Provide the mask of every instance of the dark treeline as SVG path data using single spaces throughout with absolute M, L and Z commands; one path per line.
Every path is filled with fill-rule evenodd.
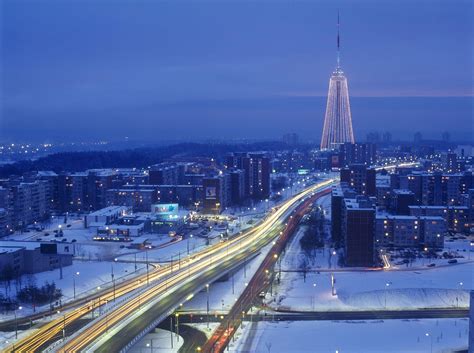
M 148 148 L 141 148 L 117 151 L 68 152 L 53 154 L 33 161 L 29 160 L 21 161 L 0 167 L 0 177 L 4 178 L 13 175 L 21 175 L 27 172 L 42 170 L 51 170 L 58 173 L 63 171 L 74 172 L 97 168 L 145 168 L 151 165 L 162 162 L 168 158 L 177 157 L 213 157 L 222 162 L 224 155 L 230 152 L 249 151 L 264 151 L 280 150 L 288 147 L 282 142 L 256 142 L 258 143 L 240 144 L 215 144 L 183 143 L 174 145 Z

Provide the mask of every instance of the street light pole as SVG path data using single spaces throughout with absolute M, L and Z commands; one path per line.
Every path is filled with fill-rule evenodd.
M 74 276 L 73 274 L 73 297 L 75 300 L 76 296 L 76 292 L 75 279 L 75 275 L 79 276 L 80 272 L 76 272 Z
M 430 338 L 430 353 L 434 352 L 433 351 L 433 338 L 431 334 L 430 333 L 426 333 L 425 336 Z
M 177 313 L 175 314 L 176 318 L 176 339 L 178 343 L 179 341 L 179 313 Z
M 387 282 L 385 286 L 385 304 L 384 306 L 386 310 L 387 304 L 387 290 L 390 285 L 390 282 Z
M 210 325 L 209 318 L 209 284 L 206 284 L 207 300 L 207 304 L 206 308 L 207 312 L 207 329 L 209 329 L 209 323 Z
M 148 254 L 148 250 L 145 251 L 146 255 L 146 263 L 147 279 L 147 287 L 149 284 L 149 269 Z
M 115 293 L 116 295 L 115 286 L 115 279 L 113 263 L 111 265 L 111 276 L 113 287 L 113 299 L 115 303 L 116 296 Z M 117 259 L 114 259 L 114 261 L 117 261 Z
M 18 327 L 17 314 L 17 310 L 21 310 L 22 308 L 22 306 L 19 306 L 17 309 L 16 306 L 14 311 L 15 321 L 15 339 L 18 339 Z
M 171 347 L 173 350 L 173 340 L 174 342 L 173 337 L 173 317 L 174 316 L 170 315 L 170 333 Z

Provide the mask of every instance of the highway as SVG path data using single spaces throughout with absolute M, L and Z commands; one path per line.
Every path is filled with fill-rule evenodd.
M 149 275 L 149 286 L 147 286 L 147 274 L 142 275 L 136 280 L 117 286 L 115 296 L 120 301 L 124 296 L 128 299 L 114 308 L 110 308 L 108 314 L 97 319 L 77 336 L 67 341 L 64 347 L 66 351 L 79 351 L 105 333 L 116 324 L 122 321 L 144 305 L 150 302 L 158 295 L 164 294 L 168 291 L 173 293 L 172 298 L 166 297 L 159 301 L 159 306 L 147 311 L 145 316 L 141 315 L 139 322 L 145 322 L 151 312 L 150 318 L 158 316 L 152 312 L 172 308 L 176 303 L 176 298 L 185 298 L 191 291 L 201 287 L 245 259 L 251 254 L 256 252 L 271 240 L 277 237 L 283 226 L 283 220 L 301 203 L 302 199 L 322 188 L 328 188 L 335 180 L 331 179 L 309 187 L 303 191 L 274 208 L 273 212 L 253 228 L 225 242 L 213 245 L 179 262 L 151 271 Z M 61 337 L 64 328 L 67 336 L 72 332 L 67 328 L 73 325 L 75 321 L 94 310 L 99 306 L 113 301 L 113 290 L 109 289 L 88 302 L 48 323 L 5 350 L 9 352 L 18 351 L 40 351 L 55 338 Z M 144 325 L 130 324 L 126 329 L 137 328 L 134 332 Z M 140 296 L 135 293 L 141 291 Z
M 222 321 L 209 340 L 205 343 L 201 349 L 202 352 L 214 353 L 223 352 L 225 348 L 241 323 L 249 309 L 255 304 L 260 293 L 266 291 L 274 277 L 274 267 L 285 245 L 297 228 L 301 219 L 310 208 L 316 199 L 330 192 L 328 188 L 314 193 L 302 203 L 295 211 L 287 222 L 287 225 L 276 242 L 274 242 L 272 248 L 265 258 L 240 296 L 233 306 L 229 313 Z
M 60 351 L 75 352 L 85 350 L 93 344 L 97 339 L 101 338 L 101 344 L 94 344 L 94 350 L 98 352 L 118 351 L 145 329 L 160 315 L 166 315 L 187 298 L 243 261 L 257 252 L 264 246 L 281 234 L 285 226 L 284 222 L 294 210 L 298 206 L 309 196 L 322 189 L 327 189 L 335 180 L 331 179 L 309 187 L 283 203 L 272 211 L 262 222 L 251 229 L 227 241 L 218 244 L 182 261 L 180 265 L 176 264 L 166 267 L 170 274 L 159 282 L 144 288 L 140 295 L 136 295 L 129 299 L 121 305 L 108 311 L 107 315 L 103 315 L 88 325 L 78 333 L 67 339 Z

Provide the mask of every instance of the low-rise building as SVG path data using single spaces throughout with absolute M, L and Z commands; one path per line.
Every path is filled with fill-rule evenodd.
M 68 243 L 51 242 L 47 243 L 12 241 L 2 241 L 0 244 L 0 272 L 4 273 L 8 273 L 13 276 L 18 276 L 24 274 L 30 274 L 53 270 L 62 267 L 72 265 L 72 261 L 74 254 L 74 244 Z
M 444 236 L 447 231 L 446 222 L 442 217 L 436 216 L 424 216 L 420 217 L 405 215 L 377 214 L 376 219 L 376 239 L 377 245 L 385 246 L 404 247 L 419 247 L 442 248 L 444 244 Z
M 127 206 L 109 206 L 102 209 L 96 211 L 89 214 L 84 217 L 84 222 L 85 228 L 94 227 L 103 227 L 130 213 L 131 213 L 131 208 Z

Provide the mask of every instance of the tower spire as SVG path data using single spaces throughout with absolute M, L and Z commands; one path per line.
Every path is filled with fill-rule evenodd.
M 337 16 L 337 68 L 340 68 L 340 28 L 339 11 L 338 9 Z

